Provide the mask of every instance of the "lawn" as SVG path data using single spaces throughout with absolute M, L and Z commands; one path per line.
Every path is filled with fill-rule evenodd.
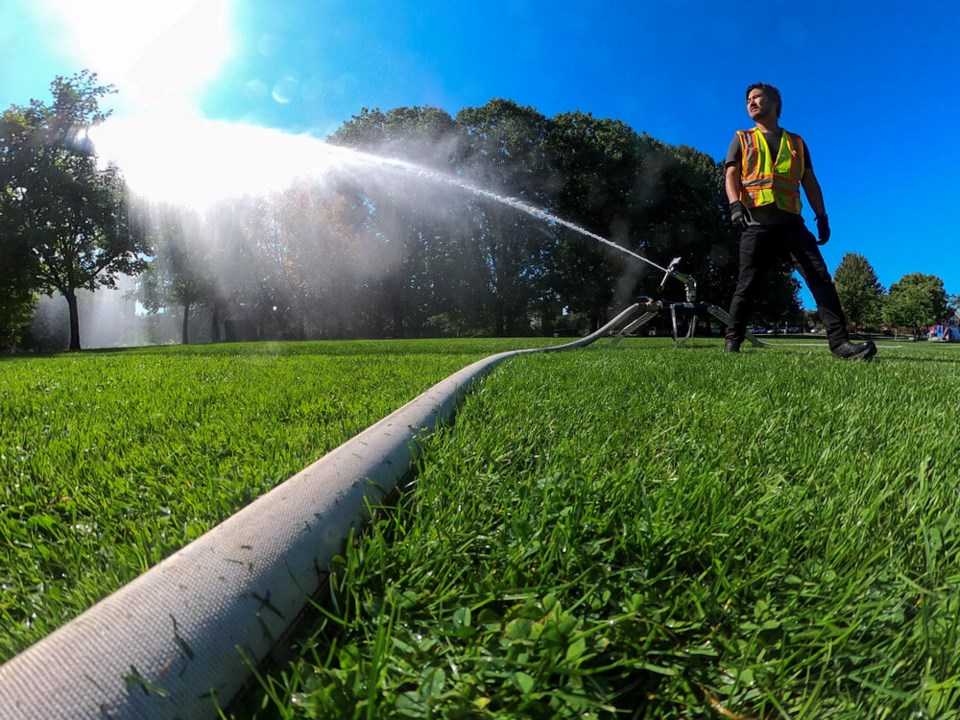
M 775 340 L 772 348 L 724 355 L 717 340 L 696 339 L 677 351 L 668 340 L 644 338 L 563 353 L 518 356 L 501 365 L 466 399 L 453 424 L 428 439 L 415 481 L 338 558 L 330 596 L 294 640 L 294 657 L 260 678 L 264 692 L 234 717 L 728 717 L 954 717 L 960 702 L 960 539 L 956 497 L 960 472 L 955 433 L 960 424 L 960 347 L 886 342 L 873 363 L 844 363 L 831 357 L 822 343 Z M 4 627 L 0 658 L 9 657 L 336 445 L 474 359 L 531 341 L 474 341 L 210 346 L 76 354 L 0 361 L 0 619 Z
M 8 659 L 271 488 L 454 371 L 491 352 L 529 345 L 526 340 L 486 341 L 463 340 L 439 343 L 418 341 L 208 345 L 0 358 L 0 581 L 0 662 Z
M 415 483 L 342 557 L 331 599 L 298 641 L 298 659 L 266 678 L 263 717 L 528 717 L 769 718 L 956 717 L 960 701 L 960 541 L 957 497 L 960 468 L 955 433 L 960 424 L 960 347 L 883 343 L 876 363 L 844 363 L 831 357 L 823 344 L 781 342 L 769 349 L 724 356 L 715 342 L 696 340 L 680 351 L 661 341 L 640 340 L 613 346 L 607 342 L 573 353 L 517 358 L 496 370 L 465 403 L 453 426 L 432 436 Z

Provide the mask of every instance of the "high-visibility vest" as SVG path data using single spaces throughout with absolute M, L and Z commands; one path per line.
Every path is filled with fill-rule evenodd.
M 798 135 L 783 131 L 775 160 L 763 134 L 758 127 L 751 130 L 737 131 L 741 147 L 741 176 L 742 186 L 741 201 L 750 208 L 776 203 L 778 208 L 796 214 L 801 213 L 800 182 L 805 170 L 803 139 Z

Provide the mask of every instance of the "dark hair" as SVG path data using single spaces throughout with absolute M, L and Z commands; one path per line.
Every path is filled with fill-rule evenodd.
M 773 100 L 776 104 L 777 117 L 779 118 L 782 110 L 782 101 L 780 91 L 775 87 L 767 83 L 759 82 L 749 86 L 746 91 L 746 98 L 749 98 L 750 92 L 756 89 L 760 89 L 769 99 Z

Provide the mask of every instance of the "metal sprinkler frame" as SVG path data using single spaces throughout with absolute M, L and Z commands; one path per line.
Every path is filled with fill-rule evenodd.
M 672 277 L 684 283 L 686 301 L 667 300 L 645 296 L 640 296 L 634 299 L 643 314 L 619 330 L 614 337 L 614 343 L 618 343 L 624 338 L 633 334 L 664 311 L 668 311 L 671 319 L 672 332 L 675 348 L 681 347 L 695 335 L 697 319 L 706 315 L 713 317 L 729 327 L 732 320 L 726 311 L 715 305 L 697 301 L 697 284 L 692 276 L 678 272 L 675 268 L 682 258 L 676 256 L 665 269 L 641 257 L 641 259 L 662 270 L 664 274 L 659 287 L 661 297 L 668 279 Z M 679 311 L 689 316 L 686 332 L 682 338 L 679 334 L 677 316 Z M 755 347 L 769 347 L 769 343 L 758 340 L 752 332 L 746 331 L 746 339 Z

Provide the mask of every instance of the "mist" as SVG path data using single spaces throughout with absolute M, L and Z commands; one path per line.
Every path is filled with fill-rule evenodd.
M 84 347 L 114 347 L 162 342 L 411 336 L 471 333 L 528 334 L 551 331 L 572 303 L 547 283 L 555 258 L 584 265 L 590 273 L 613 273 L 604 296 L 590 301 L 591 326 L 600 321 L 607 308 L 628 298 L 652 267 L 658 280 L 668 268 L 625 244 L 637 247 L 631 216 L 613 213 L 606 228 L 618 242 L 547 211 L 567 172 L 496 143 L 504 141 L 465 134 L 449 117 L 437 127 L 386 123 L 372 131 L 355 117 L 338 141 L 363 139 L 376 153 L 360 151 L 311 136 L 195 118 L 172 120 L 129 116 L 94 127 L 90 134 L 101 165 L 115 164 L 123 173 L 153 248 L 150 269 L 137 278 L 125 278 L 122 291 L 100 290 L 81 304 L 81 334 Z M 658 184 L 644 175 L 629 189 L 633 213 L 657 200 Z M 628 208 L 597 184 L 590 189 L 590 212 L 602 219 L 610 202 Z M 43 303 L 37 314 L 37 330 L 58 327 L 56 304 Z M 676 159 L 640 137 L 658 172 Z M 601 287 L 585 277 L 583 289 L 571 284 L 564 293 L 600 292 Z M 670 245 L 662 223 L 649 234 L 659 244 Z

